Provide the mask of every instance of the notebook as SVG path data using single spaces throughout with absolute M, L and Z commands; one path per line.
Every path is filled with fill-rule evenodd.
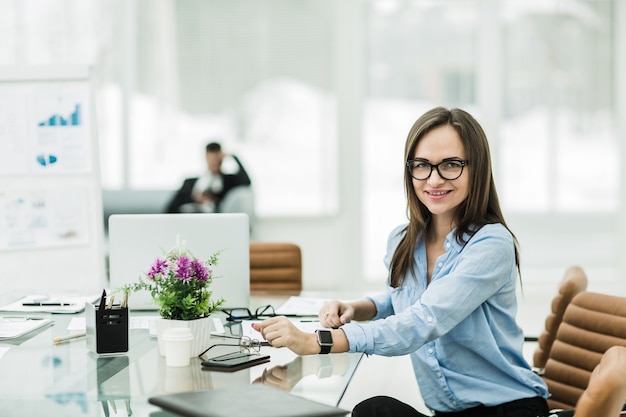
M 157 257 L 176 246 L 177 235 L 196 258 L 206 261 L 213 253 L 223 250 L 220 255 L 218 265 L 214 267 L 213 272 L 216 277 L 211 283 L 212 299 L 225 298 L 222 308 L 248 307 L 250 290 L 249 253 L 249 224 L 248 215 L 241 213 L 201 213 L 177 214 L 114 214 L 109 217 L 109 234 L 108 238 L 109 258 L 109 286 L 113 291 L 129 283 L 137 282 L 139 275 L 143 277 Z M 128 304 L 130 310 L 157 310 L 158 306 L 152 300 L 147 290 L 131 293 Z
M 149 402 L 162 408 L 167 411 L 186 417 L 228 417 L 239 416 L 262 417 L 322 417 L 345 416 L 350 412 L 340 408 L 320 403 L 290 394 L 284 391 L 261 384 L 254 384 L 236 388 L 227 388 L 150 397 Z
M 39 317 L 4 316 L 0 316 L 0 340 L 17 338 L 45 326 L 52 324 L 52 320 Z

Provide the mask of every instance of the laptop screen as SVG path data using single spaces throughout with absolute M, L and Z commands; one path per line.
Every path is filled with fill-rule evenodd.
M 109 288 L 114 291 L 129 283 L 137 282 L 140 276 L 144 277 L 155 259 L 176 246 L 177 236 L 195 257 L 205 262 L 215 252 L 221 251 L 218 264 L 213 268 L 214 278 L 210 287 L 213 293 L 211 299 L 225 298 L 225 302 L 221 308 L 248 307 L 250 290 L 249 277 L 249 220 L 247 214 L 237 213 L 216 213 L 180 214 L 116 214 L 109 217 L 108 251 L 109 257 Z M 152 300 L 148 291 L 139 291 L 130 295 L 128 305 L 131 310 L 157 310 L 158 306 Z

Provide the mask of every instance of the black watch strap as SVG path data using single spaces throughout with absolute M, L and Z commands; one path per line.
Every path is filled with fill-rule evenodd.
M 333 345 L 332 334 L 330 330 L 318 329 L 316 331 L 317 335 L 318 343 L 321 349 L 319 354 L 329 354 Z

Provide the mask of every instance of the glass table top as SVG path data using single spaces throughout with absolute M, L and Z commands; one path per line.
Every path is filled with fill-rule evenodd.
M 287 349 L 261 347 L 261 353 L 270 354 L 270 362 L 235 372 L 204 371 L 198 358 L 192 358 L 188 367 L 167 367 L 159 351 L 156 338 L 145 328 L 130 328 L 129 333 L 129 351 L 122 354 L 99 355 L 88 351 L 85 337 L 55 345 L 51 339 L 69 334 L 68 327 L 73 319 L 85 315 L 80 313 L 75 315 L 39 314 L 54 320 L 54 324 L 16 339 L 0 341 L 0 417 L 22 416 L 123 416 L 155 417 L 172 415 L 148 403 L 149 396 L 241 386 L 253 383 L 263 383 L 305 398 L 335 406 L 339 403 L 363 354 L 346 353 L 325 355 L 297 356 Z M 237 343 L 236 339 L 213 337 L 216 344 Z M 220 346 L 214 349 L 217 355 L 221 348 L 225 354 L 234 348 Z M 135 313 L 131 312 L 131 323 Z

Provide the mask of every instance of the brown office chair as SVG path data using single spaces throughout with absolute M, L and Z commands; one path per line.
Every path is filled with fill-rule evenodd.
M 563 279 L 559 282 L 558 291 L 552 301 L 551 308 L 551 312 L 547 317 L 545 321 L 545 328 L 538 339 L 538 345 L 533 356 L 533 366 L 537 369 L 539 373 L 542 373 L 554 342 L 558 328 L 561 323 L 566 308 L 574 297 L 576 295 L 582 291 L 586 290 L 588 282 L 586 274 L 580 266 L 571 266 L 566 270 Z
M 588 386 L 582 394 L 576 406 L 575 417 L 618 417 L 626 401 L 626 348 L 622 346 L 613 346 L 607 350 L 601 359 L 599 365 L 595 368 L 591 374 Z
M 573 409 L 583 392 L 587 388 L 593 369 L 599 364 L 603 354 L 613 346 L 626 346 L 626 298 L 592 292 L 584 291 L 576 295 L 567 307 L 544 369 L 543 377 L 547 384 L 551 396 L 548 400 L 549 408 L 554 409 Z
M 274 292 L 294 294 L 298 294 L 302 289 L 302 266 L 301 251 L 299 246 L 293 243 L 271 242 L 250 242 L 250 290 L 253 292 Z

